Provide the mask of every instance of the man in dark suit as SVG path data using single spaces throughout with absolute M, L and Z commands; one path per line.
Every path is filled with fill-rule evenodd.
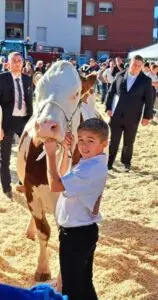
M 1 153 L 1 180 L 3 191 L 7 196 L 8 198 L 12 198 L 11 178 L 9 169 L 11 152 L 12 143 L 13 139 L 13 135 L 16 134 L 20 137 L 25 125 L 32 114 L 32 79 L 28 76 L 21 73 L 22 71 L 23 61 L 21 56 L 18 52 L 14 52 L 9 55 L 8 59 L 8 63 L 10 72 L 0 73 L 0 104 L 2 111 L 2 123 L 0 127 Z
M 144 74 L 141 70 L 143 65 L 143 58 L 137 55 L 130 61 L 129 70 L 118 73 L 115 79 L 108 92 L 107 97 L 106 107 L 107 113 L 111 118 L 110 122 L 111 134 L 111 139 L 109 149 L 109 155 L 108 168 L 112 170 L 117 153 L 120 141 L 122 135 L 123 133 L 123 146 L 121 158 L 121 162 L 124 164 L 125 171 L 129 171 L 131 166 L 131 162 L 133 151 L 133 147 L 139 123 L 142 117 L 141 124 L 144 126 L 148 124 L 150 119 L 152 118 L 152 90 L 151 79 Z

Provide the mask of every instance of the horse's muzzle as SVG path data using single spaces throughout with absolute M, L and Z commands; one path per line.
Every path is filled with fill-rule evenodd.
M 63 140 L 63 136 L 61 134 L 60 126 L 57 122 L 51 121 L 46 121 L 40 122 L 38 119 L 35 123 L 35 131 L 38 137 L 43 139 L 44 138 L 56 139 L 56 140 L 61 142 Z

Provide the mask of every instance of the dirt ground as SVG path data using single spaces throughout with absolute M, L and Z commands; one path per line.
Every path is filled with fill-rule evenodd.
M 103 221 L 100 226 L 100 236 L 94 262 L 94 281 L 97 291 L 100 300 L 154 300 L 158 299 L 158 125 L 151 124 L 147 128 L 140 125 L 134 149 L 133 166 L 131 173 L 125 173 L 121 172 L 120 155 L 119 151 L 116 162 L 116 171 L 109 173 L 108 180 L 104 191 L 101 209 L 103 217 Z M 35 284 L 33 275 L 35 270 L 39 248 L 38 240 L 34 242 L 25 238 L 25 230 L 29 218 L 29 214 L 24 197 L 14 191 L 14 201 L 10 202 L 3 194 L 0 189 L 0 226 L 1 230 L 0 239 L 0 282 L 23 287 L 29 287 Z M 51 268 L 53 277 L 57 275 L 59 265 L 58 260 L 58 233 L 52 216 L 49 216 L 52 232 L 48 248 Z M 16 173 L 16 145 L 13 149 L 11 166 L 13 183 L 15 184 L 17 180 Z M 97 106 L 100 112 L 105 116 L 104 107 L 97 101 Z

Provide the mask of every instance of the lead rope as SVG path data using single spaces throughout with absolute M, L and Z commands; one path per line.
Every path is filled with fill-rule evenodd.
M 68 133 L 69 131 L 71 135 L 72 133 L 72 116 L 68 121 L 67 125 Z M 72 146 L 71 144 L 68 154 L 68 158 L 72 158 Z
M 70 119 L 68 120 L 67 118 L 67 126 L 68 132 L 70 132 L 71 135 L 72 133 L 72 123 L 73 117 L 75 114 L 78 108 L 80 108 L 82 101 L 80 100 L 77 106 Z M 68 157 L 68 158 L 72 158 L 72 145 L 71 145 L 69 150 Z

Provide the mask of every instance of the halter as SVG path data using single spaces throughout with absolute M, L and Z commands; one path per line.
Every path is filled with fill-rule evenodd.
M 43 110 L 46 106 L 47 104 L 51 104 L 51 105 L 55 104 L 63 113 L 67 123 L 67 128 L 70 133 L 72 133 L 72 120 L 78 109 L 79 108 L 80 108 L 82 102 L 80 101 L 82 100 L 79 101 L 77 106 L 74 112 L 73 112 L 71 117 L 69 119 L 67 116 L 65 112 L 61 106 L 56 101 L 48 100 L 48 101 L 46 100 L 42 106 L 40 110 L 38 110 L 37 117 L 39 117 Z
M 41 113 L 46 106 L 47 104 L 51 104 L 51 105 L 55 104 L 63 113 L 67 123 L 67 128 L 70 133 L 72 133 L 72 120 L 78 109 L 79 108 L 80 108 L 82 102 L 81 100 L 79 101 L 77 106 L 74 112 L 73 112 L 71 117 L 69 119 L 67 116 L 65 112 L 61 106 L 55 101 L 50 100 L 46 100 L 40 109 L 40 110 L 37 111 L 37 117 L 39 117 Z M 45 156 L 45 154 L 43 151 L 36 160 L 38 161 L 39 160 L 44 156 Z M 70 148 L 69 154 L 69 158 L 72 158 L 72 149 Z

